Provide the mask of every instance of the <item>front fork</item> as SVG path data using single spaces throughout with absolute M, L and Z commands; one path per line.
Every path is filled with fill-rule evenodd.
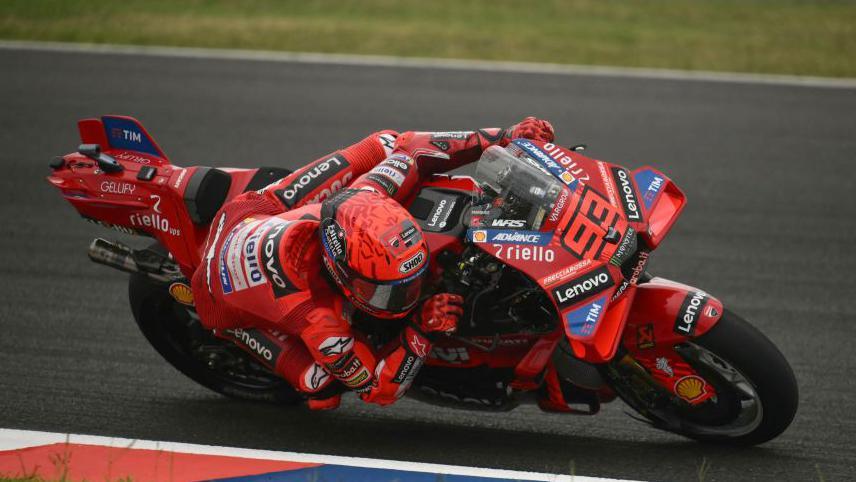
M 722 317 L 723 307 L 722 302 L 697 288 L 662 278 L 653 278 L 648 282 L 639 285 L 628 318 L 622 342 L 626 353 L 618 363 L 625 369 L 633 369 L 638 375 L 640 367 L 648 376 L 640 379 L 662 388 L 690 405 L 698 405 L 716 396 L 714 387 L 688 363 L 676 348 L 710 330 Z

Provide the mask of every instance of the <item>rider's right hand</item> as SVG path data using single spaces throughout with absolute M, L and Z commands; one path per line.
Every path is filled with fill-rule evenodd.
M 440 333 L 450 334 L 455 332 L 459 318 L 463 313 L 463 298 L 458 295 L 446 293 L 435 294 L 424 303 L 415 318 L 418 329 L 427 334 Z

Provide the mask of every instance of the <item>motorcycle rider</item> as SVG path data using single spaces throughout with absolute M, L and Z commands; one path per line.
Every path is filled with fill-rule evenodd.
M 197 310 L 204 326 L 235 342 L 308 396 L 310 409 L 324 409 L 337 407 L 343 386 L 360 393 L 363 401 L 386 405 L 403 396 L 430 351 L 434 336 L 455 331 L 463 299 L 453 294 L 435 294 L 417 308 L 429 264 L 429 252 L 418 224 L 401 205 L 429 175 L 448 171 L 477 160 L 489 145 L 503 146 L 520 137 L 552 142 L 554 134 L 549 122 L 529 117 L 511 127 L 445 132 L 376 132 L 351 146 L 322 157 L 260 191 L 241 194 L 222 207 L 212 222 L 201 264 L 193 276 L 192 287 Z M 349 327 L 354 307 L 384 320 L 408 319 L 399 338 L 375 353 L 363 335 Z

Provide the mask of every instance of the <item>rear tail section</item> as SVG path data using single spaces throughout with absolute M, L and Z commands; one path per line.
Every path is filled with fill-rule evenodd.
M 153 237 L 170 253 L 185 275 L 190 276 L 200 260 L 200 250 L 207 236 L 209 224 L 223 203 L 246 190 L 256 190 L 288 174 L 287 170 L 274 168 L 254 169 L 220 169 L 204 166 L 180 167 L 172 164 L 145 128 L 133 117 L 109 115 L 99 118 L 84 119 L 78 122 L 82 142 L 77 151 L 51 161 L 52 174 L 46 178 L 83 217 L 100 225 L 127 233 Z M 99 242 L 89 251 L 94 260 L 123 270 L 145 268 L 148 262 L 138 253 L 114 244 Z
M 114 115 L 107 115 L 97 119 L 85 119 L 78 122 L 82 144 L 97 144 L 101 146 L 103 151 L 116 150 L 130 151 L 148 156 L 152 156 L 168 164 L 169 160 L 163 151 L 139 121 L 131 117 Z

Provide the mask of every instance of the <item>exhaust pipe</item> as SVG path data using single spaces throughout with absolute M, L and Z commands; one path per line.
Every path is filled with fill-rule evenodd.
M 93 262 L 126 272 L 131 273 L 136 273 L 140 271 L 131 248 L 117 242 L 111 242 L 101 238 L 96 238 L 91 243 L 88 250 L 89 257 Z
M 141 273 L 156 281 L 163 282 L 169 282 L 183 280 L 184 276 L 177 265 L 168 257 L 149 249 L 136 250 L 118 242 L 110 241 L 100 238 L 96 238 L 91 243 L 88 250 L 88 256 L 94 262 L 128 273 Z

